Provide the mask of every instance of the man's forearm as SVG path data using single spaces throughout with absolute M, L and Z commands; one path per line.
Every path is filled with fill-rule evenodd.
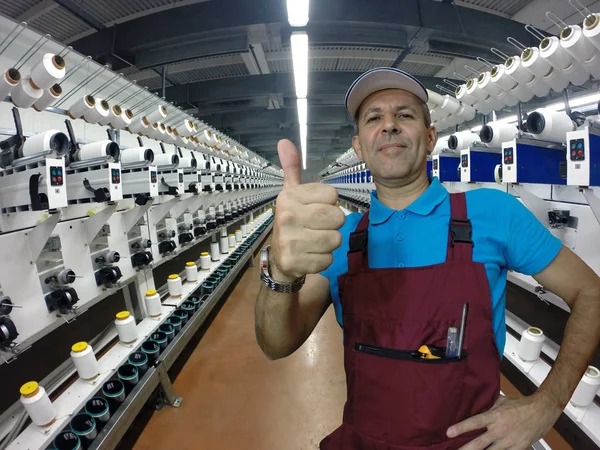
M 545 395 L 562 410 L 565 408 L 582 377 L 598 345 L 600 338 L 600 292 L 591 292 L 587 294 L 582 293 L 575 300 L 566 327 L 560 351 L 552 369 L 545 380 L 539 388 L 538 393 Z
M 257 300 L 255 311 L 255 331 L 258 344 L 266 355 L 274 359 L 287 356 L 297 349 L 298 336 L 301 334 L 302 316 L 298 299 L 299 294 L 286 294 L 273 291 L 261 283 L 261 287 Z

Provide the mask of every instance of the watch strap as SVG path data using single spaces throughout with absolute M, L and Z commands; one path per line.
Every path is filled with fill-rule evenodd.
M 269 267 L 269 262 L 268 258 L 270 246 L 266 246 L 261 252 L 260 264 L 261 274 L 261 279 L 268 288 L 275 292 L 290 294 L 298 292 L 305 283 L 306 275 L 299 278 L 290 283 L 285 283 L 279 282 L 271 278 Z

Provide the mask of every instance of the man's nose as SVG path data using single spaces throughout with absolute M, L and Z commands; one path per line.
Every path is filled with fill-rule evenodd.
M 386 115 L 384 125 L 384 127 L 382 131 L 385 133 L 396 134 L 401 132 L 401 129 L 398 123 L 397 119 L 395 115 Z

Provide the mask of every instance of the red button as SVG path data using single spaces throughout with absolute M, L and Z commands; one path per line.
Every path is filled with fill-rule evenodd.
M 58 177 L 58 182 L 62 182 L 62 177 Z
M 578 153 L 579 156 L 582 156 L 583 155 L 583 151 L 581 150 L 579 150 Z

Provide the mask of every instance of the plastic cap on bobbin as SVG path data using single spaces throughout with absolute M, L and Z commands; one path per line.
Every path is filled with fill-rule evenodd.
M 150 290 L 146 291 L 145 295 L 148 296 L 153 296 L 157 294 L 157 291 L 155 290 Z
M 116 318 L 119 320 L 124 320 L 130 317 L 130 313 L 127 311 L 123 311 L 116 314 Z
M 88 347 L 88 344 L 85 342 L 78 342 L 73 345 L 71 349 L 72 349 L 73 352 L 78 353 L 85 351 Z
M 21 386 L 20 391 L 21 395 L 25 396 L 26 397 L 31 397 L 35 395 L 38 391 L 39 387 L 38 383 L 34 381 L 30 381 Z
M 186 265 L 188 267 L 192 267 L 196 264 L 193 262 L 187 262 Z
M 209 256 L 209 252 L 203 252 L 202 251 L 201 256 Z
M 168 276 L 169 279 L 174 280 L 180 277 L 179 276 L 178 274 L 172 274 Z

